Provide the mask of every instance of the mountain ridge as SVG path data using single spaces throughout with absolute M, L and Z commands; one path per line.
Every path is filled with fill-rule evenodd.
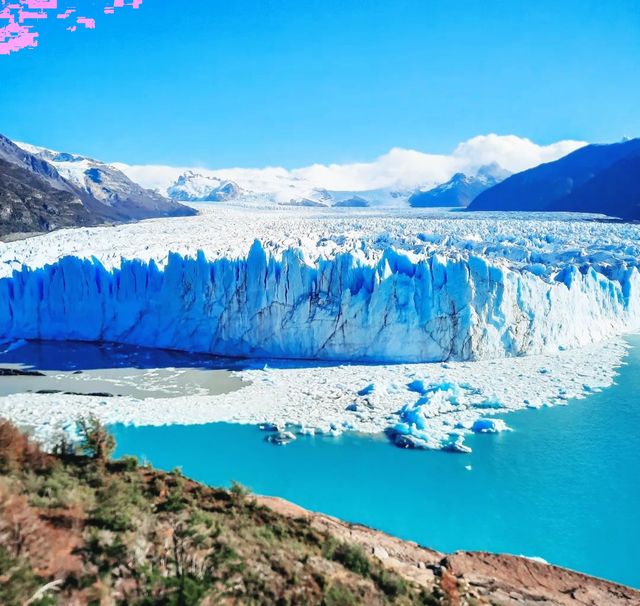
M 640 137 L 611 144 L 592 144 L 581 148 L 558 160 L 540 165 L 513 175 L 491 188 L 479 194 L 468 207 L 469 211 L 491 210 L 512 211 L 554 211 L 570 209 L 574 212 L 596 212 L 604 214 L 614 214 L 607 206 L 607 201 L 603 200 L 598 204 L 593 201 L 593 194 L 588 193 L 591 187 L 598 187 L 601 192 L 614 188 L 613 182 L 606 185 L 601 181 L 608 178 L 606 171 L 626 158 L 632 157 L 640 153 Z M 628 204 L 621 200 L 615 206 L 623 219 L 640 218 L 640 210 L 627 209 Z M 640 176 L 628 182 L 628 188 L 620 193 L 623 199 L 635 197 L 640 189 Z M 620 174 L 615 172 L 608 180 L 618 179 Z M 588 197 L 592 199 L 586 207 L 584 201 Z M 599 180 L 593 181 L 599 175 Z
M 20 145 L 0 134 L 0 236 L 44 232 L 65 227 L 91 226 L 106 223 L 116 223 L 155 217 L 186 216 L 197 214 L 194 210 L 167 199 L 134 183 L 120 171 L 104 163 L 72 154 L 57 152 L 24 144 Z M 73 171 L 69 165 L 74 165 Z
M 474 175 L 461 172 L 455 173 L 450 180 L 426 191 L 418 190 L 409 197 L 408 202 L 410 206 L 418 208 L 427 207 L 467 207 L 480 193 L 497 184 L 512 174 L 495 163 L 480 167 Z

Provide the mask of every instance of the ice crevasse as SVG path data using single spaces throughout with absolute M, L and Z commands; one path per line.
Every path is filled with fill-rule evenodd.
M 193 258 L 170 253 L 162 268 L 152 260 L 123 259 L 117 267 L 108 270 L 96 259 L 65 257 L 52 264 L 36 268 L 25 267 L 0 280 L 0 338 L 109 341 L 222 355 L 358 361 L 419 361 L 468 360 L 538 353 L 580 346 L 640 327 L 640 275 L 637 268 L 624 264 L 598 271 L 594 266 L 568 266 L 544 276 L 478 255 L 452 255 L 436 253 L 414 258 L 389 247 L 378 260 L 367 262 L 350 252 L 310 262 L 295 248 L 276 256 L 268 253 L 257 240 L 245 258 L 208 260 L 202 252 Z

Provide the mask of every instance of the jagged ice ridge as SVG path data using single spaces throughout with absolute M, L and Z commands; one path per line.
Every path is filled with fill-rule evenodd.
M 380 362 L 472 360 L 548 352 L 583 346 L 640 327 L 640 277 L 637 266 L 639 236 L 637 227 L 582 221 L 503 220 L 499 216 L 471 218 L 427 214 L 393 215 L 308 212 L 253 213 L 230 211 L 212 211 L 180 221 L 158 220 L 128 226 L 61 231 L 38 239 L 2 245 L 0 257 L 0 338 L 103 340 L 224 355 Z
M 625 353 L 620 341 L 608 338 L 638 329 L 638 259 L 640 255 L 640 226 L 601 222 L 588 217 L 450 213 L 309 209 L 266 211 L 201 206 L 201 215 L 176 221 L 163 219 L 110 227 L 63 230 L 40 237 L 0 245 L 0 342 L 26 338 L 105 340 L 256 357 L 311 357 L 315 362 L 251 362 L 260 367 L 237 373 L 247 386 L 226 395 L 171 398 L 112 398 L 107 401 L 86 396 L 19 394 L 0 399 L 0 413 L 22 425 L 31 426 L 43 440 L 72 425 L 78 409 L 96 414 L 105 422 L 148 424 L 213 422 L 276 423 L 298 432 L 389 431 L 398 445 L 466 451 L 465 434 L 503 431 L 507 427 L 496 415 L 523 408 L 562 403 L 610 385 Z M 475 362 L 397 363 L 403 360 L 479 359 Z M 357 365 L 356 360 L 391 362 L 378 365 Z
M 269 254 L 257 240 L 245 258 L 208 260 L 202 251 L 194 258 L 171 253 L 163 269 L 153 260 L 123 259 L 120 265 L 108 270 L 97 260 L 70 256 L 40 268 L 25 267 L 0 280 L 0 334 L 1 338 L 100 340 L 234 356 L 389 362 L 430 362 L 448 360 L 472 360 L 540 353 L 582 346 L 640 327 L 640 276 L 636 267 L 621 265 L 604 273 L 593 268 L 570 265 L 550 277 L 530 270 L 518 270 L 483 255 L 430 253 L 417 258 L 391 248 L 385 249 L 378 261 L 368 262 L 347 251 L 309 264 L 300 250 L 286 249 L 281 255 Z

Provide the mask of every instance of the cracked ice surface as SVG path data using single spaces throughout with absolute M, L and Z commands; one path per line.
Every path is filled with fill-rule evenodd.
M 534 354 L 581 347 L 640 327 L 640 274 L 638 270 L 638 226 L 587 221 L 548 221 L 473 215 L 359 214 L 237 211 L 226 207 L 208 207 L 195 219 L 150 221 L 128 226 L 63 231 L 1 247 L 0 259 L 0 337 L 109 341 L 231 356 L 384 362 L 470 360 Z
M 291 248 L 299 249 L 309 262 L 347 252 L 363 260 L 377 261 L 388 246 L 408 254 L 411 259 L 435 253 L 466 257 L 472 254 L 498 260 L 509 267 L 547 276 L 569 265 L 580 266 L 587 265 L 605 271 L 621 264 L 637 266 L 640 258 L 640 225 L 592 221 L 588 215 L 521 213 L 468 213 L 418 209 L 377 211 L 368 209 L 246 209 L 222 204 L 194 205 L 202 214 L 194 217 L 149 220 L 127 225 L 61 230 L 36 238 L 0 244 L 0 277 L 9 275 L 23 264 L 37 268 L 70 255 L 85 258 L 95 257 L 108 268 L 119 265 L 121 258 L 153 260 L 161 267 L 167 262 L 169 252 L 192 257 L 201 249 L 208 259 L 245 257 L 254 239 L 259 238 L 267 251 L 277 254 Z

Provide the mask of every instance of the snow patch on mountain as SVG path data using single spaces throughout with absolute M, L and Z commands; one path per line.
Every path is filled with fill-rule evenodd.
M 154 216 L 186 215 L 192 214 L 192 210 L 173 201 L 156 192 L 144 188 L 134 182 L 121 171 L 112 165 L 80 155 L 52 150 L 24 143 L 17 144 L 24 150 L 55 168 L 62 177 L 98 202 L 97 212 L 103 212 L 108 219 L 138 219 Z
M 481 193 L 508 177 L 510 173 L 498 165 L 494 163 L 493 164 L 481 167 L 475 174 L 456 173 L 449 181 L 434 188 L 428 189 L 423 188 L 413 193 L 408 200 L 409 205 L 413 207 L 466 207 Z
M 514 173 L 561 157 L 586 144 L 578 141 L 561 141 L 545 146 L 538 145 L 527 139 L 511 135 L 504 136 L 490 134 L 475 137 L 458 145 L 451 154 L 435 154 L 397 147 L 369 162 L 315 164 L 300 168 L 287 169 L 282 167 L 212 169 L 155 165 L 140 165 L 114 164 L 134 181 L 165 194 L 184 173 L 191 171 L 203 178 L 208 177 L 237 184 L 245 193 L 235 202 L 250 206 L 286 204 L 305 199 L 330 206 L 356 194 L 367 200 L 370 206 L 398 206 L 406 203 L 409 196 L 419 188 L 424 190 L 446 182 L 457 172 L 475 176 L 481 167 L 495 163 Z M 332 192 L 332 201 L 325 201 L 320 198 L 323 191 Z
M 195 171 L 187 171 L 180 176 L 175 183 L 167 189 L 167 195 L 174 200 L 185 202 L 217 202 L 237 199 L 244 191 L 234 182 L 229 180 L 224 180 L 218 177 L 201 174 Z

